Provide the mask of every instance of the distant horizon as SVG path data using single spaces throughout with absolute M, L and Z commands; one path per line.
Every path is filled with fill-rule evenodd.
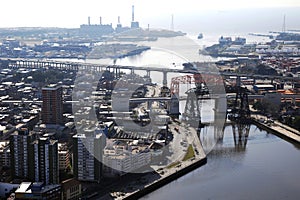
M 281 31 L 283 22 L 283 16 L 286 15 L 286 30 L 294 29 L 299 30 L 300 28 L 300 1 L 298 6 L 293 6 L 290 5 L 277 7 L 276 6 L 270 7 L 231 8 L 227 7 L 223 9 L 215 8 L 206 9 L 202 8 L 198 12 L 196 8 L 188 7 L 183 8 L 182 11 L 178 10 L 175 12 L 168 11 L 159 13 L 155 15 L 147 13 L 140 13 L 143 9 L 139 3 L 135 8 L 135 21 L 139 21 L 141 28 L 147 28 L 149 23 L 150 28 L 157 29 L 171 29 L 172 23 L 171 18 L 172 14 L 174 18 L 174 30 L 189 33 L 196 34 L 200 32 L 207 32 L 211 33 L 218 32 L 250 32 Z M 90 10 L 90 16 L 88 10 L 84 10 L 84 12 L 77 15 L 74 12 L 72 16 L 64 16 L 60 19 L 60 15 L 47 15 L 47 12 L 39 17 L 33 16 L 25 17 L 20 18 L 12 13 L 12 16 L 8 16 L 4 19 L 10 19 L 0 21 L 0 29 L 21 28 L 62 28 L 73 29 L 80 28 L 80 25 L 88 23 L 88 17 L 91 17 L 91 24 L 100 24 L 99 16 L 95 16 L 94 10 Z M 120 16 L 122 26 L 130 27 L 131 17 L 131 6 L 133 4 L 126 4 L 126 7 L 122 9 L 122 13 L 118 13 L 117 10 L 111 13 L 107 17 L 104 12 L 101 16 L 103 24 L 112 24 L 113 28 L 115 28 L 117 24 L 117 17 Z M 0 15 L 3 19 L 3 13 L 0 13 Z

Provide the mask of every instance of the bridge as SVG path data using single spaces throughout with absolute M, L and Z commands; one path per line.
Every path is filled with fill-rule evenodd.
M 206 75 L 221 76 L 225 78 L 232 77 L 245 77 L 255 79 L 281 80 L 286 81 L 296 82 L 300 81 L 300 77 L 273 76 L 269 75 L 248 74 L 244 74 L 227 72 L 220 72 L 214 67 L 209 66 L 214 66 L 214 62 L 201 62 L 196 63 L 198 69 L 187 69 L 165 68 L 145 66 L 133 66 L 111 65 L 104 65 L 87 63 L 77 62 L 58 61 L 52 60 L 26 59 L 14 58 L 0 58 L 0 67 L 17 68 L 47 69 L 71 70 L 72 71 L 86 70 L 93 71 L 102 72 L 106 70 L 113 71 L 116 77 L 120 75 L 121 70 L 130 70 L 132 74 L 135 70 L 140 71 L 146 71 L 148 78 L 151 72 L 163 72 L 163 85 L 167 86 L 167 73 L 184 74 L 197 74 Z

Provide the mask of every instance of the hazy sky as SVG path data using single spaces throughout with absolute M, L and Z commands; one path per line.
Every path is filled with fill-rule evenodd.
M 56 27 L 78 27 L 82 24 L 87 23 L 87 17 L 90 16 L 93 24 L 99 23 L 99 17 L 102 16 L 102 23 L 113 23 L 114 26 L 117 22 L 117 17 L 120 16 L 122 25 L 128 26 L 131 19 L 131 6 L 135 4 L 135 16 L 142 26 L 146 27 L 149 22 L 150 25 L 160 25 L 166 27 L 170 27 L 171 21 L 171 15 L 174 14 L 175 26 L 178 18 L 187 15 L 192 16 L 200 13 L 227 12 L 240 9 L 247 8 L 282 7 L 300 7 L 300 0 L 204 0 L 186 0 L 182 1 L 170 0 L 97 0 L 86 0 L 82 1 L 76 0 L 7 0 L 1 2 L 0 23 L 0 27 L 27 27 L 31 26 Z

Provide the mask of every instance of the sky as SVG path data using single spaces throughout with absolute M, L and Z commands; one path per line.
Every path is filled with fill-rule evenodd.
M 77 0 L 9 0 L 1 2 L 0 23 L 0 27 L 58 27 L 77 28 L 82 24 L 86 24 L 88 16 L 91 16 L 91 24 L 98 24 L 100 15 L 102 18 L 102 23 L 107 24 L 111 23 L 115 26 L 119 15 L 123 26 L 129 26 L 131 19 L 131 6 L 135 4 L 135 19 L 140 22 L 141 26 L 147 27 L 147 25 L 168 28 L 171 26 L 171 16 L 174 15 L 174 25 L 180 27 L 180 23 L 184 23 L 181 19 L 189 17 L 198 16 L 205 14 L 213 18 L 216 13 L 229 12 L 252 8 L 263 8 L 300 7 L 300 0 L 294 0 L 218 0 L 185 0 L 183 1 L 167 0 L 87 0 L 83 1 Z

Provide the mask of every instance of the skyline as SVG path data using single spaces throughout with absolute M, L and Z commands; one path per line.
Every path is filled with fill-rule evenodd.
M 60 1 L 56 0 L 44 2 L 33 0 L 22 1 L 18 0 L 11 0 L 13 1 L 2 2 L 2 11 L 0 14 L 1 19 L 0 27 L 56 27 L 77 28 L 82 24 L 87 24 L 87 19 L 90 15 L 92 24 L 98 24 L 101 15 L 103 24 L 113 24 L 114 27 L 117 23 L 118 17 L 120 15 L 122 26 L 129 26 L 131 19 L 131 6 L 135 5 L 135 19 L 140 22 L 141 27 L 146 27 L 150 23 L 150 27 L 161 28 L 170 28 L 171 24 L 171 16 L 174 15 L 174 24 L 175 28 L 182 28 L 182 24 L 186 22 L 187 19 L 191 18 L 195 20 L 204 16 L 208 20 L 221 20 L 223 15 L 227 15 L 231 13 L 239 13 L 240 10 L 262 9 L 283 9 L 282 13 L 278 13 L 281 20 L 284 10 L 300 8 L 300 2 L 295 0 L 283 1 L 285 0 L 275 0 L 277 1 L 265 0 L 261 1 L 257 0 L 244 2 L 234 0 L 230 0 L 225 2 L 220 0 L 204 1 L 187 0 L 184 4 L 178 2 L 166 1 L 144 1 L 122 0 L 102 1 L 90 0 L 83 2 L 76 2 L 68 0 Z M 287 12 L 287 22 L 289 18 L 289 14 Z

